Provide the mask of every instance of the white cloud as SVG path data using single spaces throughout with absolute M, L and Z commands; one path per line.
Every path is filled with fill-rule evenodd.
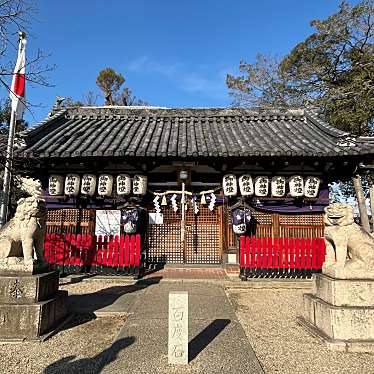
M 127 70 L 139 73 L 150 74 L 156 73 L 162 75 L 166 76 L 171 78 L 175 76 L 180 68 L 181 68 L 180 64 L 161 64 L 157 62 L 149 60 L 149 58 L 145 56 L 140 58 L 133 61 L 127 66 Z
M 144 74 L 157 74 L 166 77 L 176 85 L 180 90 L 191 93 L 194 93 L 215 99 L 222 99 L 227 98 L 227 90 L 225 82 L 226 76 L 226 72 L 230 71 L 229 68 L 220 70 L 212 74 L 212 68 L 209 74 L 195 71 L 189 71 L 187 67 L 182 63 L 165 64 L 155 61 L 150 60 L 148 57 L 144 56 L 131 62 L 127 65 L 126 70 L 129 71 Z M 205 68 L 204 70 L 209 70 Z

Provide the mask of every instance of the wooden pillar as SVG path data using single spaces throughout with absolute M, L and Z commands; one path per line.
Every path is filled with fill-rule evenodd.
M 219 220 L 219 241 L 220 251 L 221 263 L 223 263 L 223 254 L 226 249 L 227 249 L 225 243 L 226 231 L 226 227 L 224 223 L 224 206 L 223 204 L 219 206 L 218 205 L 217 212 L 218 210 Z
M 279 238 L 280 234 L 280 230 L 279 215 L 278 213 L 272 213 L 272 237 L 275 238 Z

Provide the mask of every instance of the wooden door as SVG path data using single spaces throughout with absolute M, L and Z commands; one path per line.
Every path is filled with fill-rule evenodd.
M 191 210 L 187 212 L 186 219 L 186 231 L 185 254 L 185 263 L 208 264 L 217 264 L 221 263 L 221 237 L 220 222 L 221 208 L 216 208 L 211 212 L 207 207 L 203 206 L 200 209 L 199 215 L 195 215 Z
M 169 207 L 163 209 L 162 213 L 163 215 L 163 220 L 162 224 L 148 224 L 148 262 L 153 264 L 176 263 L 183 263 L 183 254 L 180 230 L 180 214 L 176 213 Z
M 216 207 L 212 213 L 206 206 L 200 206 L 200 211 L 196 216 L 190 207 L 186 213 L 186 238 L 185 242 L 181 242 L 181 216 L 180 212 L 175 212 L 169 207 L 163 209 L 163 224 L 151 224 L 148 228 L 148 262 L 153 263 L 217 264 L 221 263 L 222 247 L 221 216 L 222 207 Z

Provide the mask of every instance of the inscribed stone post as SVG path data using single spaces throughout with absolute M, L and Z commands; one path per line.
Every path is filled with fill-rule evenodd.
M 168 344 L 168 362 L 171 364 L 188 364 L 188 291 L 174 291 L 169 293 L 169 321 Z

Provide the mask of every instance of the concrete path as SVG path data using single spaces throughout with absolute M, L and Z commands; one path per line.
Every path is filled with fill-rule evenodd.
M 187 373 L 202 373 L 207 374 L 230 373 L 239 374 L 264 373 L 248 341 L 222 286 L 214 284 L 185 282 L 161 282 L 140 289 L 136 292 L 131 292 L 131 306 L 126 304 L 127 312 L 131 313 L 120 332 L 113 346 L 131 339 L 132 345 L 123 345 L 104 365 L 102 373 L 150 374 Z M 189 366 L 169 366 L 167 360 L 168 312 L 168 297 L 169 291 L 185 290 L 189 292 Z
M 139 296 L 150 283 L 136 282 L 131 283 L 122 286 L 114 285 L 103 289 L 97 292 L 86 294 L 77 294 L 69 295 L 69 310 L 74 313 L 83 314 L 94 314 L 98 317 L 121 315 L 130 315 Z

